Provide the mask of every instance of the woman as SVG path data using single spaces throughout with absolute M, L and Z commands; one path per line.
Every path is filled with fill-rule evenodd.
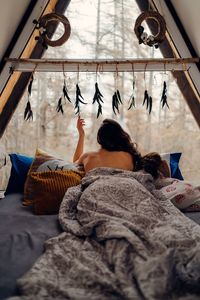
M 158 153 L 150 153 L 144 157 L 138 152 L 136 144 L 132 143 L 131 139 L 128 133 L 124 131 L 120 124 L 115 121 L 111 119 L 105 119 L 102 123 L 98 131 L 97 136 L 97 140 L 100 146 L 99 150 L 84 153 L 84 141 L 85 133 L 83 128 L 86 122 L 79 116 L 77 122 L 77 127 L 79 134 L 79 138 L 72 162 L 75 162 L 79 165 L 83 165 L 84 169 L 86 173 L 91 170 L 98 167 L 107 167 L 120 169 L 132 171 L 137 171 L 143 169 L 150 174 L 156 179 L 159 175 L 159 169 L 162 164 L 162 159 Z

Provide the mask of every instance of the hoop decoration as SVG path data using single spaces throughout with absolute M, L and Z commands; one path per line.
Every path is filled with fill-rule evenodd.
M 143 43 L 144 44 L 150 46 L 150 47 L 155 46 L 155 48 L 158 48 L 159 44 L 165 39 L 166 27 L 166 23 L 164 19 L 158 12 L 154 11 L 146 11 L 142 13 L 141 13 L 136 20 L 134 30 L 139 42 L 139 44 Z M 149 35 L 145 32 L 144 31 L 144 27 L 141 25 L 143 21 L 145 21 L 149 19 L 153 20 L 156 22 L 157 26 L 157 33 L 154 35 Z
M 36 24 L 36 28 L 40 30 L 39 31 L 40 36 L 38 36 L 34 39 L 38 40 L 42 40 L 42 44 L 47 48 L 47 45 L 54 47 L 63 45 L 69 38 L 71 33 L 71 28 L 69 20 L 63 15 L 56 13 L 50 13 L 43 16 L 38 20 L 40 21 L 34 20 L 33 23 Z M 61 22 L 63 24 L 64 28 L 64 32 L 62 36 L 58 39 L 56 40 L 52 40 L 48 38 L 48 35 L 47 24 L 51 21 Z

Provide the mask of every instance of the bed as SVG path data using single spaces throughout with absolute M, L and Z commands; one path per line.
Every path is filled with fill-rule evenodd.
M 58 235 L 61 231 L 57 215 L 46 215 L 40 216 L 34 215 L 31 207 L 26 207 L 22 206 L 23 194 L 11 194 L 0 200 L 0 299 L 4 299 L 11 296 L 19 294 L 16 285 L 16 279 L 20 277 L 31 268 L 36 259 L 44 252 L 44 244 L 45 240 Z
M 34 215 L 32 208 L 22 206 L 22 194 L 10 194 L 0 201 L 0 232 L 1 236 L 0 257 L 0 299 L 10 298 L 28 300 L 33 299 L 121 299 L 190 299 L 194 300 L 200 298 L 200 226 L 200 213 L 181 213 L 171 202 L 167 201 L 155 187 L 151 176 L 142 172 L 135 173 L 107 168 L 99 168 L 89 172 L 82 180 L 80 184 L 67 190 L 60 207 L 59 214 L 47 215 Z

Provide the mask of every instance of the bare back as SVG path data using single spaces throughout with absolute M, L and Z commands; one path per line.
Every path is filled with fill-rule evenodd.
M 109 151 L 102 149 L 98 150 L 100 151 L 86 153 L 81 156 L 78 162 L 78 164 L 83 164 L 86 173 L 92 169 L 99 167 L 107 167 L 121 169 L 128 170 L 132 171 L 134 169 L 134 165 L 133 160 L 131 154 L 128 153 L 123 151 Z

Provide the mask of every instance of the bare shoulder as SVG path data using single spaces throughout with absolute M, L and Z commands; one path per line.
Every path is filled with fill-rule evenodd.
M 93 151 L 92 151 L 90 152 L 86 152 L 81 155 L 77 162 L 78 164 L 82 164 L 85 159 L 89 157 L 94 156 L 98 153 Z
M 86 152 L 83 154 L 81 155 L 84 157 L 92 156 L 97 154 L 97 152 L 95 151 L 88 151 L 90 152 Z

